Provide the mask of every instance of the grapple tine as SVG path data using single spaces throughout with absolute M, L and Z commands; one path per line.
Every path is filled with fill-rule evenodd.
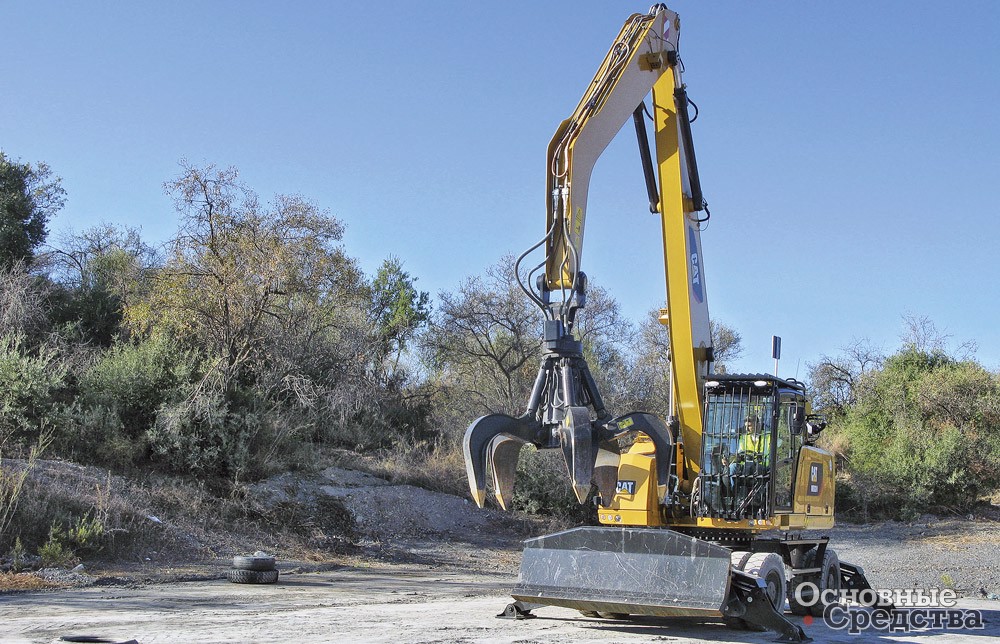
M 593 435 L 593 429 L 588 408 L 579 406 L 569 408 L 559 429 L 560 443 L 574 492 L 579 502 L 584 503 L 591 489 L 594 470 L 595 453 Z
M 463 448 L 470 491 L 473 498 L 479 507 L 483 507 L 486 499 L 486 483 L 487 469 L 491 459 L 491 445 L 494 439 L 501 435 L 523 442 L 534 442 L 538 422 L 525 417 L 516 418 L 505 414 L 491 414 L 479 418 L 469 426 L 463 439 Z M 504 454 L 513 447 L 503 447 Z M 513 475 L 510 479 L 511 491 L 513 486 Z M 513 456 L 516 471 L 516 452 Z M 498 481 L 494 474 L 494 482 Z M 505 482 L 501 476 L 500 482 Z
M 606 504 L 611 502 L 617 490 L 618 470 L 620 462 L 620 449 L 617 441 L 602 441 L 598 447 L 594 465 L 593 482 L 597 487 L 603 503 Z
M 501 508 L 507 511 L 512 500 L 518 460 L 521 449 L 526 442 L 525 440 L 505 434 L 499 434 L 492 439 L 488 446 L 487 467 L 492 476 L 493 481 L 494 495 Z

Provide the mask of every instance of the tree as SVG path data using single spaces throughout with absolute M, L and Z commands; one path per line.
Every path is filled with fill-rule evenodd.
M 299 196 L 277 196 L 271 204 L 262 204 L 254 192 L 239 181 L 235 168 L 220 170 L 211 165 L 201 169 L 184 163 L 182 175 L 164 185 L 173 198 L 183 221 L 180 232 L 170 244 L 166 263 L 153 280 L 149 300 L 128 309 L 127 317 L 134 328 L 159 327 L 202 348 L 217 361 L 225 392 L 250 381 L 276 357 L 271 353 L 276 337 L 290 330 L 290 322 L 302 327 L 302 315 L 324 318 L 321 329 L 337 323 L 335 313 L 357 302 L 362 290 L 361 272 L 338 244 L 345 230 L 341 222 Z M 315 333 L 321 330 L 306 324 L 304 331 Z
M 841 348 L 841 354 L 837 356 L 822 355 L 816 363 L 807 363 L 809 384 L 813 405 L 816 410 L 831 415 L 842 415 L 857 399 L 859 385 L 865 375 L 882 367 L 885 357 L 882 350 L 874 345 L 866 338 L 856 339 L 850 344 Z
M 670 340 L 668 327 L 659 321 L 660 311 L 652 308 L 640 326 L 635 349 L 635 368 L 633 372 L 633 381 L 645 383 L 645 410 L 665 417 L 669 411 Z M 716 373 L 726 373 L 727 362 L 739 358 L 742 354 L 742 338 L 738 331 L 727 325 L 713 320 L 710 324 L 715 360 L 713 368 Z
M 636 370 L 632 349 L 635 343 L 636 327 L 631 321 L 623 317 L 619 304 L 607 289 L 591 281 L 587 287 L 586 306 L 578 312 L 574 333 L 582 342 L 585 357 L 606 407 L 612 414 L 619 414 L 642 407 L 647 399 L 648 387 L 640 372 Z
M 237 170 L 184 165 L 179 177 L 164 184 L 181 217 L 180 230 L 168 244 L 164 264 L 151 273 L 148 291 L 125 307 L 125 321 L 137 345 L 162 335 L 183 351 L 171 354 L 198 366 L 192 383 L 180 378 L 181 391 L 156 410 L 154 426 L 147 435 L 152 455 L 172 469 L 187 471 L 209 470 L 240 478 L 268 471 L 276 454 L 289 454 L 308 440 L 339 440 L 355 447 L 383 429 L 379 393 L 367 373 L 371 355 L 367 284 L 356 263 L 340 245 L 344 227 L 340 221 L 300 196 L 279 195 L 266 204 L 238 178 Z M 364 437 L 354 440 L 355 428 L 364 430 Z
M 20 336 L 33 337 L 40 334 L 48 325 L 48 312 L 44 304 L 51 291 L 49 283 L 29 273 L 21 261 L 7 268 L 0 268 L 0 337 L 11 336 Z
M 109 346 L 120 330 L 124 311 L 143 297 L 148 289 L 150 275 L 162 263 L 154 249 L 142 240 L 138 229 L 104 223 L 88 229 L 79 234 L 66 233 L 61 236 L 59 247 L 46 254 L 46 262 L 59 287 L 54 289 L 52 318 L 56 324 L 75 325 L 82 340 L 91 341 L 101 346 Z
M 422 348 L 425 359 L 439 384 L 445 387 L 457 389 L 465 405 L 464 415 L 471 418 L 478 414 L 496 412 L 517 414 L 523 411 L 537 369 L 541 343 L 542 317 L 540 310 L 524 296 L 515 279 L 513 257 L 505 256 L 487 270 L 485 278 L 474 276 L 466 279 L 455 293 L 440 292 L 437 312 L 431 317 L 428 331 L 423 337 Z
M 65 192 L 58 177 L 53 176 L 50 168 L 44 162 L 34 165 L 13 161 L 0 150 L 0 268 L 8 269 L 20 261 L 30 265 L 34 258 L 35 250 L 45 241 L 47 234 L 47 223 L 52 216 L 61 209 L 65 201 Z
M 401 261 L 393 256 L 384 261 L 371 283 L 371 303 L 369 314 L 376 352 L 373 362 L 375 369 L 393 372 L 398 368 L 400 357 L 421 326 L 426 323 L 430 315 L 429 294 L 416 290 L 414 284 L 416 280 L 403 270 Z M 391 359 L 391 365 L 384 364 Z
M 726 373 L 730 362 L 739 358 L 743 355 L 742 337 L 738 331 L 724 324 L 711 320 L 710 325 L 714 351 L 714 368 L 717 373 Z
M 939 330 L 932 320 L 926 316 L 911 314 L 905 314 L 903 318 L 904 331 L 901 336 L 903 347 L 919 352 L 937 354 L 948 354 L 947 348 L 951 335 Z M 977 349 L 975 341 L 967 341 L 960 344 L 954 354 L 963 359 L 970 359 L 975 353 Z
M 863 512 L 873 508 L 891 516 L 909 518 L 930 510 L 963 510 L 975 503 L 980 494 L 996 492 L 1000 466 L 1000 380 L 972 359 L 956 359 L 932 343 L 928 352 L 907 344 L 878 367 L 863 373 L 855 390 L 857 398 L 832 430 L 845 436 L 851 496 L 860 502 Z

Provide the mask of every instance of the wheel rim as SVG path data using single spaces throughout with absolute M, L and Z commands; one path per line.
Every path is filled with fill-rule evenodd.
M 840 578 L 837 570 L 831 567 L 827 573 L 824 585 L 824 588 L 836 591 L 840 591 Z
M 766 589 L 766 594 L 771 604 L 778 609 L 779 603 L 783 598 L 781 595 L 781 581 L 776 571 L 773 571 L 765 577 Z

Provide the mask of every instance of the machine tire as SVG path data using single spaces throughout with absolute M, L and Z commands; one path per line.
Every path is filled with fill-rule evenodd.
M 276 582 L 279 574 L 277 570 L 261 571 L 247 570 L 232 568 L 227 573 L 227 578 L 231 583 L 250 584 L 272 584 Z
M 791 579 L 788 585 L 788 602 L 790 611 L 793 615 L 800 616 L 804 616 L 810 614 L 809 607 L 799 602 L 796 597 L 796 592 L 799 586 L 806 582 L 811 582 L 816 583 L 816 575 L 794 575 Z
M 254 555 L 252 556 L 235 556 L 233 559 L 233 568 L 236 569 L 254 571 L 269 571 L 275 569 L 275 558 L 272 556 L 262 555 Z
M 823 560 L 819 566 L 815 564 L 816 550 L 809 551 L 806 556 L 806 567 L 820 567 L 820 571 L 813 580 L 821 594 L 820 599 L 809 608 L 810 615 L 817 617 L 822 616 L 827 605 L 822 599 L 822 593 L 826 590 L 841 591 L 841 573 L 839 559 L 834 549 L 827 548 L 824 555 Z
M 790 612 L 794 615 L 799 616 L 805 616 L 810 614 L 810 605 L 799 601 L 796 596 L 799 586 L 807 582 L 818 585 L 819 576 L 815 573 L 809 573 L 807 574 L 793 575 L 788 586 L 788 600 Z M 802 565 L 807 568 L 813 567 L 816 554 L 816 548 L 814 547 L 804 553 L 802 560 Z M 808 602 L 812 596 L 802 598 Z
M 768 598 L 775 610 L 780 614 L 784 612 L 784 605 L 787 592 L 787 586 L 784 563 L 780 555 L 773 553 L 753 553 L 744 565 L 743 571 L 764 580 L 767 587 Z
M 771 581 L 777 584 L 777 579 L 774 575 L 775 565 L 780 572 L 781 581 L 784 585 L 785 575 L 785 565 L 779 556 L 761 552 L 755 553 L 736 550 L 729 557 L 730 565 L 737 570 L 765 579 L 761 574 L 771 575 Z M 740 631 L 767 631 L 764 627 L 752 624 L 741 617 L 724 617 L 721 621 L 729 628 Z M 774 603 L 769 591 L 768 598 Z M 785 600 L 782 596 L 782 605 Z M 779 614 L 782 609 L 778 608 Z

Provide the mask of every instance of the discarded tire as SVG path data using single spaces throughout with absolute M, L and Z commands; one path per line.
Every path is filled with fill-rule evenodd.
M 227 578 L 231 583 L 254 584 L 271 584 L 276 582 L 279 574 L 277 570 L 268 570 L 264 571 L 248 570 L 234 568 L 227 571 Z
M 272 556 L 261 556 L 255 555 L 253 556 L 235 556 L 233 559 L 233 568 L 236 569 L 254 571 L 269 571 L 275 569 L 275 558 Z

